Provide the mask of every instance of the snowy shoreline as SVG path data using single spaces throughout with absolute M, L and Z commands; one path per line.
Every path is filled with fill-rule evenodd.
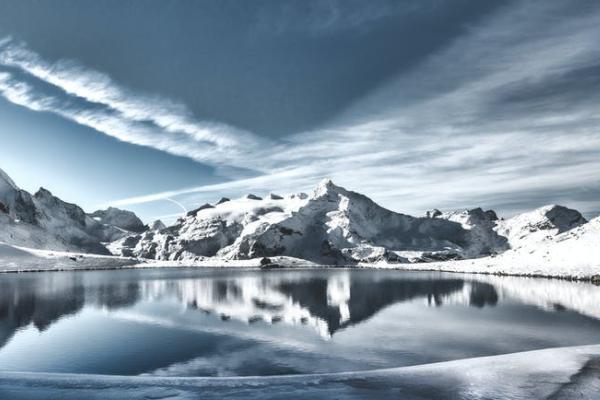
M 555 348 L 395 368 L 363 371 L 301 375 L 234 377 L 154 377 L 51 373 L 16 372 L 0 371 L 0 393 L 14 399 L 60 398 L 65 399 L 97 399 L 104 398 L 127 399 L 164 398 L 190 399 L 195 398 L 282 398 L 291 395 L 295 398 L 313 398 L 326 395 L 338 398 L 362 398 L 374 396 L 381 398 L 398 398 L 398 392 L 406 399 L 445 398 L 527 399 L 536 398 L 568 399 L 572 398 L 593 399 L 600 389 L 598 378 L 600 370 L 600 345 Z
M 493 261 L 501 259 L 500 257 L 440 262 L 400 264 L 390 263 L 360 263 L 356 265 L 323 265 L 300 259 L 289 257 L 270 257 L 270 265 L 261 265 L 262 258 L 246 260 L 226 260 L 211 258 L 195 261 L 171 261 L 149 260 L 135 258 L 52 251 L 32 249 L 0 243 L 0 273 L 13 273 L 63 271 L 79 271 L 164 268 L 243 268 L 272 270 L 273 269 L 312 269 L 316 268 L 327 269 L 386 269 L 402 271 L 429 271 L 498 276 L 508 276 L 597 282 L 600 277 L 600 265 L 583 268 L 561 268 L 555 266 L 549 270 L 523 265 L 505 265 Z

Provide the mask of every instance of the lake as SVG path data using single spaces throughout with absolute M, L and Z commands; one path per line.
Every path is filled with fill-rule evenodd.
M 0 370 L 172 376 L 250 376 L 353 371 L 412 365 L 562 346 L 600 343 L 600 287 L 587 283 L 542 279 L 385 270 L 322 269 L 318 270 L 257 270 L 182 268 L 4 274 L 0 276 Z

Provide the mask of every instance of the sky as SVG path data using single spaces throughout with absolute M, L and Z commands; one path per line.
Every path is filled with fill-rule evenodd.
M 337 184 L 367 195 L 380 204 L 398 212 L 421 215 L 430 209 L 492 208 L 505 217 L 547 204 L 561 204 L 581 210 L 588 218 L 600 213 L 600 1 L 361 0 L 217 0 L 180 1 L 0 0 L 0 166 L 21 187 L 32 192 L 41 186 L 89 211 L 111 205 L 135 211 L 146 222 L 159 218 L 171 222 L 183 211 L 224 196 L 309 191 L 322 179 L 331 178 Z

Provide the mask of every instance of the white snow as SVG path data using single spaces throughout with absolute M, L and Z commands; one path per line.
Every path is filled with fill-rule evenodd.
M 418 270 L 433 270 L 469 273 L 483 273 L 511 275 L 558 277 L 589 279 L 600 275 L 600 216 L 585 224 L 555 236 L 548 236 L 537 242 L 533 241 L 493 257 L 436 263 L 390 264 L 382 262 L 375 265 L 371 264 L 362 264 L 368 267 L 381 267 Z
M 556 348 L 406 367 L 377 370 L 321 374 L 256 377 L 206 378 L 101 375 L 50 373 L 0 372 L 0 392 L 12 400 L 45 398 L 78 399 L 137 399 L 160 398 L 187 399 L 263 399 L 300 398 L 304 399 L 323 398 L 349 399 L 368 398 L 401 398 L 406 400 L 443 399 L 510 399 L 514 400 L 551 399 L 557 400 L 576 399 L 596 400 L 600 389 L 598 377 L 598 362 L 600 358 L 600 345 Z
M 76 270 L 105 269 L 111 269 L 127 267 L 142 267 L 145 265 L 139 260 L 130 258 L 79 253 L 63 251 L 55 251 L 34 249 L 16 246 L 0 242 L 0 272 L 22 272 Z

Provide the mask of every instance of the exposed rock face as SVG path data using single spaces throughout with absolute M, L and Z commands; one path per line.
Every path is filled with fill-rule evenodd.
M 98 223 L 91 218 L 77 205 L 65 202 L 54 196 L 47 189 L 41 188 L 35 194 L 36 207 L 40 215 L 38 225 L 46 231 L 51 232 L 59 237 L 69 244 L 77 248 L 88 252 L 102 254 L 110 254 L 107 250 L 100 242 L 104 239 L 112 239 L 112 235 L 104 236 L 104 231 Z
M 142 232 L 148 229 L 138 217 L 133 212 L 112 207 L 110 207 L 105 210 L 98 210 L 89 215 L 101 224 L 110 225 L 132 232 Z
M 195 259 L 205 256 L 214 256 L 222 248 L 232 243 L 242 229 L 240 224 L 227 222 L 219 219 L 195 220 L 195 216 L 188 216 L 175 225 L 158 231 L 150 231 L 140 235 L 129 236 L 110 244 L 109 248 L 115 255 L 132 256 L 163 260 L 176 260 Z
M 37 223 L 37 220 L 39 216 L 35 207 L 32 196 L 27 192 L 18 188 L 16 185 L 4 171 L 0 170 L 0 212 L 15 220 L 33 224 Z
M 32 196 L 27 192 L 18 188 L 14 183 L 4 172 L 0 170 L 0 235 L 0 240 L 6 243 L 28 247 L 44 249 L 78 251 L 102 254 L 110 254 L 102 242 L 110 242 L 130 234 L 130 231 L 113 224 L 118 221 L 120 225 L 125 219 L 99 222 L 88 215 L 77 205 L 65 202 L 53 195 L 48 190 L 41 188 Z M 115 209 L 132 220 L 141 221 L 132 213 Z
M 459 258 L 470 258 L 501 253 L 509 248 L 509 244 L 506 237 L 498 234 L 495 230 L 498 218 L 495 212 L 491 210 L 484 211 L 480 208 L 473 209 L 455 212 L 441 212 L 435 209 L 432 214 L 433 218 L 442 219 L 459 223 L 465 230 L 469 247 L 463 250 L 463 253 L 458 257 L 450 252 L 438 256 L 429 254 L 424 255 L 427 261 L 441 261 Z
M 368 259 L 374 251 L 343 251 L 343 249 L 368 246 L 384 248 L 390 250 L 409 250 L 432 251 L 439 250 L 449 247 L 460 251 L 461 247 L 467 245 L 465 232 L 459 224 L 442 220 L 412 217 L 387 210 L 379 206 L 365 196 L 340 188 L 328 180 L 320 183 L 312 195 L 305 200 L 298 209 L 284 215 L 277 221 L 257 221 L 245 227 L 243 232 L 233 245 L 218 253 L 227 258 L 248 258 L 283 255 L 291 256 L 327 264 L 351 264 L 357 262 L 356 255 L 369 254 Z M 400 259 L 388 252 L 390 259 Z M 379 257 L 386 257 L 385 252 Z

